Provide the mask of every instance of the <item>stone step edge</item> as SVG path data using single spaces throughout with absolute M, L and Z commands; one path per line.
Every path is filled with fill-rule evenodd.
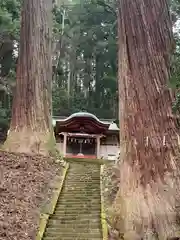
M 100 170 L 100 193 L 101 197 L 100 195 L 101 199 L 101 220 L 102 234 L 103 240 L 108 240 L 108 229 L 107 218 L 106 216 L 104 204 L 105 202 L 103 195 L 103 180 L 102 178 L 104 169 L 104 165 L 105 164 L 101 165 Z
M 69 168 L 69 163 L 66 163 L 65 167 L 62 174 L 62 179 L 59 186 L 53 193 L 53 195 L 49 205 L 49 209 L 45 212 L 40 214 L 40 218 L 38 231 L 35 240 L 42 240 L 43 236 L 45 232 L 48 221 L 49 218 L 51 214 L 53 214 L 54 211 L 59 197 L 62 190 L 63 186 L 67 173 L 67 172 Z

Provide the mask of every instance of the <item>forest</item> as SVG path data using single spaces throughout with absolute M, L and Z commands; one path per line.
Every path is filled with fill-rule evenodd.
M 98 163 L 90 162 L 85 163 L 68 160 L 58 151 L 52 123 L 52 116 L 67 116 L 80 111 L 92 113 L 101 119 L 115 119 L 118 124 L 119 155 L 115 162 L 110 166 L 106 173 L 105 181 L 109 181 L 112 186 L 107 186 L 107 193 L 114 196 L 107 211 L 108 233 L 109 240 L 167 240 L 180 239 L 179 209 L 180 203 L 180 167 L 179 163 L 180 147 L 179 127 L 180 99 L 180 0 L 72 0 L 67 1 L 61 0 L 0 0 L 0 137 L 3 141 L 0 152 L 0 204 L 1 208 L 0 223 L 4 223 L 2 232 L 0 224 L 0 239 L 19 239 L 26 240 L 35 239 L 34 235 L 37 228 L 37 213 L 42 200 L 50 198 L 51 193 L 50 180 L 67 175 L 65 179 L 65 188 L 61 187 L 64 195 L 63 206 L 68 211 L 76 211 L 76 203 L 81 213 L 80 200 L 82 194 L 78 185 L 87 189 L 88 184 L 87 201 L 91 204 L 91 208 L 86 205 L 86 215 L 89 210 L 95 211 L 90 199 L 94 197 L 92 188 L 96 189 L 97 208 L 102 211 L 102 189 L 100 180 L 102 176 L 101 167 L 106 164 L 100 158 Z M 48 211 L 50 221 L 53 216 L 60 218 L 63 210 L 59 207 L 59 213 Z M 53 235 L 51 231 L 37 239 L 45 239 Z M 67 207 L 66 203 L 72 200 L 72 207 Z M 11 199 L 16 199 L 18 211 Z M 90 185 L 86 180 L 86 173 L 91 181 Z M 95 219 L 100 222 L 102 215 Z M 68 135 L 64 134 L 64 144 Z M 98 126 L 106 126 L 101 122 Z M 57 193 L 57 185 L 53 190 Z M 81 173 L 85 179 L 81 180 Z M 62 174 L 65 169 L 68 173 Z M 73 195 L 69 190 L 75 191 Z
M 85 110 L 93 113 L 99 117 L 104 118 L 117 118 L 118 93 L 117 92 L 117 30 L 116 7 L 114 2 L 93 1 L 69 2 L 62 2 L 60 6 L 54 5 L 53 14 L 53 108 L 53 115 L 58 116 L 68 116 L 72 113 Z M 15 85 L 16 68 L 18 55 L 18 49 L 20 37 L 20 0 L 1 0 L 0 13 L 0 63 L 1 69 L 0 76 L 0 127 L 8 125 L 11 114 L 11 109 L 13 92 Z
M 53 93 L 53 116 L 68 116 L 74 112 L 83 111 L 91 112 L 101 118 L 107 118 L 118 119 L 118 95 L 117 72 L 117 16 L 116 18 L 117 9 L 116 2 L 107 0 L 106 1 L 100 0 L 86 1 L 82 0 L 80 1 L 61 2 L 60 5 L 54 5 L 53 14 Z M 0 127 L 6 129 L 10 121 L 13 91 L 15 87 L 16 68 L 18 56 L 18 49 L 20 37 L 20 0 L 1 0 L 0 13 L 0 64 L 1 68 L 0 75 Z M 172 0 L 172 8 L 174 28 L 174 35 L 176 43 L 176 49 L 172 60 L 170 86 L 175 89 L 177 98 L 173 106 L 174 110 L 178 110 L 180 99 L 178 93 L 178 89 L 180 84 L 179 73 L 179 63 L 180 59 L 179 52 L 180 37 L 179 32 L 178 22 L 180 11 L 179 12 L 180 5 L 178 0 Z

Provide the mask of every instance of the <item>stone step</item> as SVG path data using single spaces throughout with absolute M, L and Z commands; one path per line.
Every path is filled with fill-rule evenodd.
M 61 237 L 63 236 L 57 237 L 51 237 L 47 236 L 42 238 L 44 239 L 42 240 L 89 240 L 91 239 L 89 237 L 85 238 L 82 236 L 83 237 L 79 236 L 65 236 Z M 90 240 L 97 240 L 103 239 L 102 238 L 98 236 L 99 237 L 94 237 Z
M 91 195 L 99 197 L 101 195 L 97 192 L 101 190 L 99 189 L 100 190 L 96 189 L 92 189 L 88 190 L 80 188 L 78 189 L 79 188 L 76 188 L 72 189 L 63 189 L 61 193 L 61 195 L 62 193 L 61 198 L 65 196 L 64 195 L 73 197 L 72 196 L 76 197 L 75 196 L 77 195 L 74 195 L 76 192 L 78 197 L 79 196 L 83 197 L 83 195 L 82 194 L 89 195 L 87 196 Z M 81 193 L 81 196 L 80 194 Z
M 80 192 L 78 193 L 83 192 L 87 192 L 87 193 L 95 191 L 94 192 L 96 191 L 96 194 L 99 189 L 100 191 L 100 188 L 94 187 L 87 187 L 89 188 L 85 187 L 73 186 L 70 187 L 64 187 L 62 190 L 62 192 L 67 192 L 68 193 L 77 191 L 77 193 Z
M 73 214 L 69 213 L 69 215 L 67 212 L 65 216 L 64 212 L 60 213 L 60 211 L 58 215 L 57 214 L 55 215 L 51 215 L 54 216 L 50 218 L 54 220 L 63 219 L 68 219 L 66 220 L 70 219 L 69 220 L 73 219 L 71 220 L 76 219 L 88 219 L 86 218 L 93 219 L 99 217 L 100 219 L 100 212 L 98 213 L 94 213 L 96 212 L 87 214 L 81 213 L 82 214 L 77 214 L 77 212 L 71 213 Z
M 83 183 L 79 184 L 77 183 L 71 184 L 70 182 L 68 186 L 63 186 L 63 190 L 66 189 L 75 189 L 73 188 L 82 189 L 88 190 L 95 189 L 97 189 L 95 188 L 100 189 L 100 182 L 95 184 L 89 184 Z
M 59 225 L 55 224 L 57 225 L 48 225 L 46 229 L 47 232 L 52 231 L 52 232 L 55 231 L 61 231 L 62 228 L 62 233 L 64 230 L 71 229 L 76 229 L 76 230 L 78 229 L 89 231 L 90 229 L 95 230 L 97 230 L 100 226 L 96 224 L 90 224 L 86 223 L 77 225 L 77 224 L 74 223 L 76 222 L 69 224 L 68 223 L 64 224 L 60 223 Z
M 78 218 L 78 224 L 82 224 L 86 222 L 94 224 L 95 223 L 96 223 L 100 222 L 100 218 L 101 217 L 97 216 L 99 218 L 88 218 L 88 216 L 87 216 L 83 218 L 79 218 L 76 216 L 77 217 L 67 218 L 63 216 L 60 218 L 53 218 L 48 221 L 48 225 L 47 226 L 51 225 L 52 226 L 54 225 L 55 226 L 59 224 L 69 224 L 73 223 L 71 224 L 75 223 L 75 220 L 76 222 Z
M 74 199 L 73 202 L 71 198 L 67 198 L 65 197 L 67 200 L 67 202 L 59 200 L 58 202 L 58 206 L 64 205 L 67 206 L 72 206 L 69 204 L 76 204 L 77 206 L 77 203 L 82 206 L 88 205 L 87 206 L 95 204 L 100 204 L 100 200 L 98 198 L 94 199 L 93 198 L 90 202 L 88 199 L 88 197 L 84 197 L 83 199 Z
M 72 185 L 68 187 L 63 187 L 62 192 L 68 192 L 73 191 L 71 192 L 77 191 L 77 193 L 80 192 L 85 192 L 89 193 L 87 192 L 91 191 L 89 192 L 94 191 L 98 192 L 96 191 L 100 190 L 100 186 L 95 187 L 91 186 L 82 186 Z M 100 185 L 100 184 L 101 183 L 97 184 Z
M 58 200 L 59 201 L 65 198 L 66 196 L 66 198 L 68 197 L 72 199 L 70 200 L 76 199 L 74 198 L 81 199 L 82 199 L 86 197 L 90 197 L 91 195 L 91 198 L 89 199 L 95 198 L 96 198 L 96 199 L 100 197 L 100 193 L 93 191 L 89 192 L 91 191 L 88 192 L 84 191 L 79 192 L 75 191 L 71 191 L 65 192 L 62 191 L 61 195 Z
M 66 192 L 68 193 L 72 192 L 72 194 L 76 191 L 77 193 L 84 192 L 88 192 L 86 193 L 92 192 L 93 192 L 93 191 L 97 193 L 100 189 L 100 187 L 91 187 L 93 186 L 89 187 L 85 186 L 81 187 L 82 186 L 78 187 L 80 186 L 72 186 L 70 187 L 64 187 L 62 190 L 62 192 Z
M 74 212 L 75 213 L 70 214 L 66 213 L 66 217 L 65 214 L 61 213 L 52 216 L 54 217 L 50 218 L 53 220 L 67 219 L 65 220 L 75 220 L 80 219 L 78 220 L 89 219 L 87 218 L 91 219 L 95 219 L 93 218 L 98 217 L 100 218 L 100 213 L 97 213 L 97 216 L 94 212 L 94 214 L 91 213 L 87 214 L 82 213 L 78 215 L 78 214 Z
M 79 200 L 84 199 L 86 199 L 86 197 L 92 197 L 89 199 L 97 199 L 101 196 L 98 194 L 98 195 L 93 193 L 89 194 L 91 193 L 87 193 L 83 195 L 83 191 L 81 194 L 81 196 L 78 192 L 76 196 L 74 191 L 73 193 L 75 194 L 69 193 L 62 193 L 61 197 L 57 200 L 60 201 L 65 198 L 68 198 L 66 199 L 70 198 L 71 200 L 76 199 L 81 199 Z
M 68 189 L 75 189 L 73 188 L 84 190 L 99 189 L 100 189 L 100 182 L 96 184 L 85 184 L 87 183 L 79 184 L 78 183 L 72 184 L 70 182 L 68 186 L 63 186 L 63 190 Z
M 67 201 L 63 200 L 59 200 L 57 204 L 59 205 L 57 206 L 65 205 L 63 206 L 68 206 L 70 205 L 71 207 L 71 204 L 82 206 L 82 207 L 96 204 L 100 204 L 100 199 L 96 198 L 96 199 L 89 200 L 88 202 L 83 201 L 85 200 L 85 198 L 81 199 L 82 198 L 77 199 L 79 198 L 75 198 L 74 200 L 70 199 L 68 200 L 66 197 Z
M 66 198 L 68 200 L 78 199 L 80 200 L 85 199 L 90 201 L 89 199 L 95 199 L 93 198 L 97 199 L 100 198 L 100 195 L 98 195 L 94 193 L 85 193 L 85 195 L 82 191 L 81 194 L 81 196 L 78 192 L 77 195 L 74 191 L 72 195 L 72 193 L 63 193 L 63 191 L 61 196 L 58 200 L 59 203 L 61 200 Z M 87 197 L 88 199 L 86 199 Z M 90 197 L 92 198 L 89 198 Z
M 99 209 L 101 207 L 99 206 L 89 206 L 91 205 L 84 207 L 77 205 L 71 205 L 69 208 L 66 204 L 66 206 L 61 205 L 63 206 L 60 206 L 56 207 L 54 214 L 55 212 L 55 214 L 60 211 L 65 212 L 67 212 L 68 208 L 71 212 L 83 212 L 85 213 L 90 211 L 88 210 L 92 211 L 95 211 Z
M 71 205 L 69 204 L 62 204 L 58 206 L 55 208 L 55 212 L 58 211 L 67 211 L 67 209 L 69 209 L 73 211 L 74 209 L 77 212 L 81 211 L 79 210 L 85 211 L 89 210 L 91 208 L 93 210 L 98 210 L 100 206 L 100 204 L 99 203 L 91 204 L 86 204 L 86 206 L 82 206 L 84 205 L 81 203 L 77 204 L 73 203 L 75 204 L 72 203 Z M 96 206 L 93 205 L 97 204 L 96 205 Z
M 90 173 L 90 170 L 92 174 L 97 173 L 100 168 L 100 166 L 98 166 L 92 167 L 90 164 L 88 165 L 80 166 L 82 165 L 73 166 L 69 168 L 69 172 L 70 174 L 75 173 L 79 174 L 82 173 L 82 175 L 86 173 L 86 172 Z M 84 170 L 84 172 L 79 171 L 81 170 Z M 75 171 L 72 171 L 73 170 Z
M 99 226 L 95 225 L 93 226 L 89 226 L 89 227 L 86 225 L 85 224 L 80 226 L 76 226 L 74 223 L 74 225 L 70 225 L 70 227 L 67 223 L 67 225 L 58 227 L 57 228 L 53 227 L 54 228 L 50 227 L 47 227 L 46 231 L 44 235 L 62 235 L 62 232 L 64 236 L 65 234 L 63 233 L 71 232 L 69 233 L 76 232 L 87 233 L 91 233 L 95 234 L 100 233 Z
M 98 215 L 99 218 L 100 216 L 100 211 L 96 216 L 95 210 L 93 214 L 92 212 L 86 213 L 84 212 L 78 213 L 74 211 L 73 213 L 73 210 L 71 214 L 71 212 L 58 212 L 54 215 L 51 215 L 54 217 L 51 219 L 71 219 L 72 217 L 72 221 L 74 219 L 85 219 L 90 218 L 92 219 Z
M 71 202 L 75 201 L 74 202 L 80 201 L 79 202 L 85 201 L 83 202 L 94 202 L 98 200 L 99 198 L 100 200 L 100 194 L 99 196 L 91 194 L 89 195 L 90 194 L 86 195 L 74 195 L 74 196 L 67 194 L 63 194 L 63 196 L 60 196 L 62 197 L 58 199 L 58 204 L 60 204 L 63 200 L 64 202 L 66 198 L 67 202 L 69 201 Z M 93 198 L 90 198 L 91 197 Z
M 64 224 L 68 224 L 66 223 L 71 224 L 71 223 L 74 224 L 76 220 L 75 218 L 75 220 L 71 219 L 67 219 L 64 218 L 55 220 L 51 219 L 49 222 L 50 225 L 51 223 L 53 227 L 54 224 L 61 224 L 59 223 Z M 100 219 L 98 218 L 90 219 L 92 218 L 88 219 L 90 218 L 83 218 L 85 219 L 80 219 L 78 220 L 78 224 L 85 224 L 83 223 L 95 224 L 97 225 L 100 221 Z
M 100 212 L 101 212 L 100 209 L 91 211 L 91 209 L 88 210 L 90 211 L 85 211 L 87 212 L 76 210 L 76 212 L 73 208 L 73 210 L 66 208 L 65 210 L 63 209 L 59 209 L 55 210 L 54 214 L 51 216 L 57 216 L 55 215 L 59 214 L 57 215 L 64 214 L 62 215 L 67 214 L 68 218 L 70 216 L 74 217 L 72 216 L 78 216 L 85 217 L 83 216 L 91 217 L 95 217 L 99 216 Z
M 89 184 L 96 185 L 100 182 L 100 179 L 96 179 L 95 181 L 95 179 L 91 179 L 85 180 L 84 179 L 82 180 L 77 178 L 77 179 L 72 176 L 71 178 L 74 178 L 74 181 L 66 179 L 69 183 L 69 184 L 74 185 L 78 184 L 79 181 L 81 185 L 82 184 L 86 184 L 91 185 Z M 66 184 L 65 186 L 67 186 Z
M 47 235 L 61 235 L 61 233 L 67 233 L 72 232 L 70 233 L 75 232 L 75 234 L 77 230 L 82 233 L 91 233 L 95 234 L 100 233 L 100 230 L 97 228 L 100 226 L 96 226 L 96 228 L 91 228 L 86 225 L 75 226 L 75 225 L 71 227 L 72 226 L 68 226 L 68 223 L 67 225 L 63 225 L 65 226 L 60 228 L 55 228 L 47 227 L 45 234 L 45 235 L 49 234 Z
M 72 179 L 68 179 L 70 180 L 66 179 L 72 184 L 73 184 L 73 185 L 78 183 L 79 180 L 81 184 L 86 184 L 84 183 L 91 184 L 89 183 L 96 184 L 101 181 L 99 180 L 101 179 L 87 179 L 89 180 L 76 178 L 74 176 L 70 177 L 75 179 L 74 180 L 73 182 Z
M 97 192 L 101 190 L 96 189 L 95 191 L 93 188 L 93 191 L 88 191 L 88 192 L 83 190 L 79 191 L 75 190 L 77 191 L 72 190 L 74 191 L 71 190 L 70 192 L 70 190 L 66 191 L 68 190 L 64 191 L 66 190 L 62 191 L 62 193 L 60 194 L 62 194 L 59 199 L 59 200 L 65 197 L 71 197 L 75 198 L 76 197 L 83 198 L 83 196 L 90 196 L 98 198 L 100 195 L 101 194 Z M 75 194 L 77 195 L 74 195 Z
M 61 208 L 62 206 L 66 208 L 69 207 L 71 208 L 73 203 L 76 209 L 77 205 L 80 207 L 86 208 L 84 207 L 88 207 L 87 208 L 94 206 L 95 204 L 99 206 L 100 204 L 100 200 L 96 199 L 97 200 L 93 200 L 90 202 L 86 202 L 85 204 L 86 198 L 82 199 L 84 200 L 77 200 L 77 201 L 75 200 L 74 202 L 70 201 L 69 202 L 67 198 L 67 202 L 60 202 L 62 201 L 58 202 L 58 203 L 56 207 L 56 208 L 60 207 Z
M 77 205 L 70 205 L 72 206 L 64 205 L 60 205 L 62 206 L 57 206 L 54 212 L 56 215 L 56 212 L 60 211 L 65 212 L 67 212 L 68 209 L 73 212 L 73 211 L 80 212 L 87 212 L 88 214 L 89 210 L 92 211 L 92 210 L 95 211 L 99 209 L 100 208 L 100 204 L 99 206 L 88 205 L 85 207 Z
M 73 167 L 74 171 L 76 169 L 77 170 L 82 169 L 86 169 L 88 171 L 90 169 L 94 170 L 95 171 L 100 168 L 100 166 L 92 164 L 93 163 L 84 163 L 86 164 L 82 163 L 76 163 L 78 164 L 71 163 L 70 166 L 70 171 Z
M 72 181 L 72 178 L 70 177 L 75 177 L 73 178 L 78 179 L 83 181 L 86 180 L 84 181 L 95 180 L 100 180 L 99 171 L 96 173 L 92 173 L 92 171 L 88 172 L 83 173 L 85 174 L 77 174 L 71 173 L 70 175 L 70 172 L 68 176 L 67 174 L 66 180 L 67 179 L 71 181 Z M 83 169 L 82 171 L 84 171 Z
M 74 174 L 74 173 L 67 175 L 66 179 L 71 181 L 72 182 L 73 182 L 72 178 L 73 176 L 74 180 L 78 180 L 77 179 L 81 181 L 87 181 L 85 182 L 92 181 L 99 181 L 100 179 L 99 172 L 95 175 L 96 174 L 92 174 L 90 171 L 89 173 L 87 172 L 84 174 Z M 82 171 L 84 171 L 83 169 Z
M 89 184 L 96 185 L 100 182 L 100 179 L 94 180 L 90 179 L 92 180 L 82 180 L 78 179 L 73 181 L 71 180 L 68 181 L 68 182 L 73 185 L 78 184 L 79 181 L 80 186 L 82 183 L 82 185 L 86 184 L 91 185 Z
M 91 181 L 95 181 L 95 182 L 100 180 L 100 177 L 98 172 L 96 176 L 95 174 L 93 175 L 89 175 L 92 173 L 87 173 L 85 174 L 68 174 L 70 175 L 66 176 L 66 179 L 72 182 L 74 181 L 72 179 L 74 178 L 75 181 L 79 180 L 83 182 L 85 181 L 87 182 Z
M 72 237 L 72 239 L 74 239 L 73 237 L 83 237 L 88 239 L 92 239 L 93 240 L 94 238 L 95 237 L 101 237 L 101 233 L 99 232 L 95 233 L 91 232 L 93 233 L 89 232 L 90 233 L 84 232 L 78 232 L 77 234 L 77 231 L 73 231 L 68 229 L 67 230 L 66 232 L 61 232 L 55 233 L 55 232 L 53 233 L 49 232 L 44 234 L 44 238 L 45 237 L 47 236 L 52 238 L 55 237 L 64 237 L 64 236 L 68 237 Z M 100 239 L 102 238 L 98 238 Z
M 72 171 L 74 172 L 69 171 L 69 175 L 67 175 L 66 179 L 68 179 L 72 180 L 71 178 L 72 176 L 76 178 L 77 177 L 82 180 L 87 179 L 100 179 L 99 172 L 101 171 L 99 170 L 96 172 L 91 171 L 87 171 L 83 169 L 82 169 L 80 173 L 77 172 L 75 173 L 76 170 Z
M 78 203 L 83 205 L 85 204 L 89 205 L 87 204 L 92 204 L 96 203 L 94 204 L 100 203 L 100 196 L 96 197 L 98 196 L 91 198 L 93 199 L 89 198 L 92 196 L 90 195 L 84 196 L 84 198 L 74 198 L 74 200 L 68 196 L 68 197 L 65 195 L 64 194 L 64 199 L 68 200 L 67 201 L 66 203 L 65 200 L 59 199 L 57 204 L 59 205 L 63 204 L 67 204 L 68 206 L 68 203 Z
M 73 195 L 74 193 L 81 194 L 79 193 L 84 193 L 89 195 L 90 194 L 95 194 L 97 195 L 98 194 L 99 196 L 98 191 L 100 191 L 100 188 L 95 187 L 97 188 L 90 187 L 92 188 L 88 187 L 89 188 L 85 187 L 80 187 L 72 186 L 68 188 L 66 187 L 62 189 L 62 194 L 66 194 L 70 195 L 69 194 Z
M 96 226 L 97 228 L 97 224 L 101 223 L 100 222 L 100 219 L 92 219 L 90 218 L 78 219 L 78 223 L 76 222 L 77 218 L 75 219 L 68 219 L 61 217 L 63 218 L 55 219 L 51 219 L 48 224 L 47 226 L 49 227 L 53 227 L 57 228 L 64 226 L 68 224 L 69 225 L 75 225 L 73 224 L 82 225 L 87 224 L 91 226 Z
M 83 225 L 83 222 L 77 223 L 76 221 L 84 220 L 84 224 L 86 221 L 88 224 L 88 221 L 90 225 L 94 225 L 94 221 L 93 223 L 94 218 L 87 218 L 89 217 L 79 218 L 77 215 L 76 217 L 74 216 L 68 217 L 70 218 L 62 216 L 61 217 L 59 216 L 60 217 L 55 217 L 50 220 L 48 224 L 51 226 L 53 225 L 54 226 L 61 226 L 59 225 L 64 224 L 68 226 L 70 224 L 76 224 L 77 226 L 79 225 Z M 99 218 L 100 220 L 100 216 L 98 216 Z
M 90 189 L 88 190 L 93 189 L 97 189 L 95 188 L 100 189 L 100 188 L 99 184 L 101 183 L 92 184 L 88 184 L 84 183 L 80 185 L 78 183 L 74 183 L 74 184 L 69 183 L 67 187 L 66 185 L 64 186 L 63 187 L 63 191 L 64 189 L 75 188 L 76 187 L 78 189 L 84 189 L 85 187 L 86 190 Z
M 82 186 L 84 187 L 78 186 L 72 186 L 70 187 L 64 187 L 62 190 L 62 192 L 72 192 L 70 191 L 74 192 L 77 191 L 77 193 L 80 192 L 78 193 L 83 192 L 88 192 L 86 193 L 90 192 L 94 192 L 93 191 L 97 193 L 98 190 L 100 190 L 100 187 L 94 187 L 90 186 L 92 187 Z
M 64 189 L 61 193 L 62 194 L 59 199 L 61 199 L 65 197 L 65 196 L 68 197 L 68 196 L 71 197 L 80 197 L 82 198 L 84 193 L 85 196 L 90 196 L 88 195 L 95 197 L 99 197 L 100 195 L 99 191 L 101 190 L 99 189 L 100 190 L 96 189 L 92 189 L 88 191 L 83 189 L 79 189 L 78 191 L 78 189 L 72 190 L 68 189 Z M 75 194 L 77 195 L 74 195 Z
M 99 198 L 100 194 L 97 190 L 89 191 L 90 192 L 84 191 L 82 190 L 78 192 L 76 191 L 71 191 L 67 190 L 69 191 L 64 192 L 66 191 L 62 191 L 61 195 L 58 200 L 64 199 L 64 197 L 70 197 L 72 199 L 76 198 L 80 198 L 81 200 L 85 195 L 85 197 L 88 196 L 88 197 L 91 196 L 94 198 Z M 77 195 L 74 195 L 75 194 Z
M 75 222 L 76 220 L 68 222 L 69 221 L 64 222 L 60 221 L 55 222 L 57 223 L 51 223 L 53 224 L 49 223 L 47 226 L 47 230 L 46 228 L 47 231 L 50 228 L 55 229 L 59 229 L 76 228 L 91 229 L 95 229 L 99 228 L 100 224 L 100 221 L 94 222 L 88 222 L 88 219 L 86 219 L 86 221 L 79 223 Z
M 98 176 L 100 169 L 96 170 L 92 169 L 82 168 L 80 170 L 80 167 L 77 171 L 74 169 L 69 169 L 69 175 L 67 176 L 68 178 L 73 175 L 74 176 L 81 176 L 81 177 L 85 176 L 89 178 L 99 178 L 99 174 Z
M 88 195 L 95 197 L 99 197 L 100 195 L 100 193 L 97 193 L 101 190 L 95 189 L 88 190 L 82 189 L 62 189 L 64 190 L 60 193 L 62 194 L 59 199 L 60 199 L 65 196 L 67 197 L 68 196 L 72 197 L 72 196 L 76 197 L 76 195 L 73 194 L 77 194 L 77 197 L 79 197 L 79 195 L 82 199 L 83 195 L 82 194 L 86 195 L 84 196 L 90 196 Z
M 76 210 L 78 212 L 80 210 L 86 211 L 86 210 L 90 209 L 90 208 L 95 210 L 99 209 L 100 205 L 100 204 L 101 203 L 97 202 L 92 203 L 94 202 L 84 205 L 83 206 L 83 202 L 78 202 L 80 203 L 75 202 L 77 203 L 69 203 L 65 204 L 67 203 L 58 204 L 58 206 L 56 206 L 55 211 L 60 210 L 68 210 L 66 209 Z M 96 203 L 96 207 L 95 205 Z
M 74 172 L 73 172 L 69 171 L 69 175 L 66 176 L 66 179 L 72 180 L 71 178 L 72 176 L 76 178 L 77 177 L 82 180 L 87 179 L 100 179 L 99 172 L 101 171 L 99 170 L 96 172 L 91 171 L 87 171 L 83 169 L 82 169 L 80 173 L 76 173 L 78 172 L 75 173 L 76 169 L 75 171 L 74 169 Z
M 90 217 L 92 215 L 96 213 L 97 210 L 97 214 L 100 214 L 100 210 L 98 213 L 98 209 L 94 209 L 91 211 L 87 211 L 89 212 L 82 210 L 81 212 L 80 210 L 76 211 L 73 209 L 71 210 L 66 210 L 68 211 L 60 210 L 56 211 L 53 216 L 56 217 L 63 216 L 61 215 L 74 216 L 72 215 L 82 216 L 82 217 L 86 215 Z
M 72 162 L 66 176 L 64 185 L 60 196 L 57 202 L 54 214 L 50 216 L 45 233 L 42 240 L 97 240 L 95 239 L 102 240 L 101 219 L 101 207 L 100 184 L 100 166 L 92 163 L 81 163 L 83 162 L 76 163 Z
M 73 224 L 69 224 L 71 225 L 65 224 L 64 225 L 62 224 L 53 226 L 49 225 L 46 229 L 46 233 L 51 232 L 67 232 L 67 228 L 68 230 L 69 228 L 70 232 L 72 231 L 70 229 L 75 230 L 73 231 L 84 232 L 82 231 L 87 232 L 96 231 L 101 226 L 97 225 L 93 224 L 95 225 L 90 224 L 92 225 L 83 224 L 85 225 L 76 225 L 75 223 Z

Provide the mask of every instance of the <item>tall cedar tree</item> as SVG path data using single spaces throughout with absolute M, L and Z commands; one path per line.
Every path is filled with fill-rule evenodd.
M 52 19 L 51 11 L 52 9 L 52 1 L 48 0 L 24 0 L 22 8 L 21 33 L 20 38 L 20 44 L 19 57 L 17 69 L 17 73 L 16 90 L 14 95 L 12 113 L 12 118 L 10 126 L 10 130 L 6 141 L 4 147 L 6 150 L 14 152 L 32 153 L 41 154 L 47 154 L 53 140 L 53 135 L 51 109 L 51 99 L 52 65 L 51 59 L 52 55 L 51 51 Z
M 114 204 L 117 218 L 118 227 L 124 234 L 124 239 L 160 239 L 164 240 L 168 237 L 173 237 L 180 233 L 178 224 L 177 207 L 180 200 L 179 157 L 179 138 L 178 131 L 172 116 L 172 103 L 173 97 L 167 86 L 169 77 L 170 63 L 170 57 L 172 50 L 173 43 L 171 17 L 167 0 L 119 0 L 118 5 L 119 59 L 119 84 L 120 122 L 121 156 L 118 164 L 120 185 Z

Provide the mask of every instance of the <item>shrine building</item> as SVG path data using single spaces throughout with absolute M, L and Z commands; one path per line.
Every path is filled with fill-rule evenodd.
M 119 154 L 119 129 L 117 125 L 113 121 L 109 120 L 100 120 L 94 115 L 90 113 L 86 112 L 80 112 L 72 114 L 68 117 L 53 117 L 53 123 L 58 150 L 62 153 L 64 157 L 75 158 L 93 158 L 115 160 Z

